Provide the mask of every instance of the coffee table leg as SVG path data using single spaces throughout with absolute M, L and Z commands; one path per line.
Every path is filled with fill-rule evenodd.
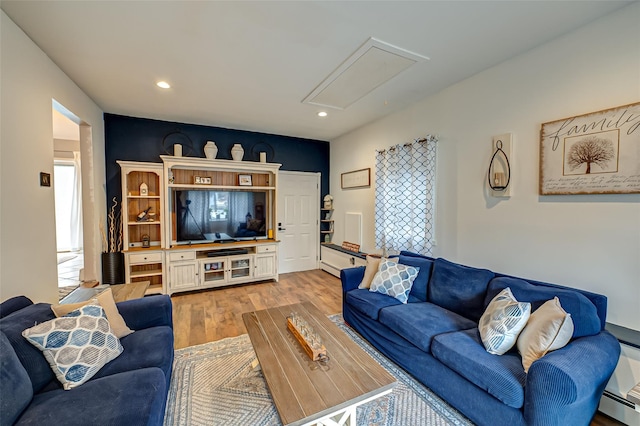
M 393 390 L 389 389 L 382 393 L 374 395 L 366 399 L 321 418 L 305 424 L 304 426 L 356 426 L 356 413 L 357 407 L 387 394 Z

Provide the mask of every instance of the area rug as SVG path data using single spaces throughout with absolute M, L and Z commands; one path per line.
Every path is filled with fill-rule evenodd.
M 190 425 L 277 426 L 281 423 L 260 369 L 253 369 L 251 364 L 256 358 L 249 338 L 246 334 L 241 336 L 177 350 L 175 354 L 174 368 L 165 417 L 165 426 Z M 357 410 L 357 426 L 423 426 L 472 425 L 472 423 L 372 347 L 342 321 L 341 315 L 335 315 L 330 318 L 378 362 L 398 379 L 398 383 L 391 393 L 361 406 Z
M 58 290 L 59 295 L 57 300 L 61 301 L 68 295 L 77 288 L 80 287 L 77 285 L 71 285 L 73 286 L 69 286 L 59 287 Z

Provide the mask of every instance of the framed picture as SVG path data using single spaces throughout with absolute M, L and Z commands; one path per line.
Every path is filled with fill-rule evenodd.
M 370 168 L 366 168 L 341 174 L 341 188 L 344 189 L 357 188 L 370 187 Z
M 252 186 L 252 176 L 250 175 L 239 175 L 239 185 L 242 186 Z
M 640 103 L 628 105 L 545 123 L 541 125 L 539 191 L 540 195 L 609 194 L 640 193 Z

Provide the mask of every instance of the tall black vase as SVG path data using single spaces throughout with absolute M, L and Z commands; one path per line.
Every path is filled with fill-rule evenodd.
M 110 252 L 108 253 L 102 253 L 102 280 L 103 284 L 121 284 L 125 282 L 124 263 L 124 254 L 121 252 Z

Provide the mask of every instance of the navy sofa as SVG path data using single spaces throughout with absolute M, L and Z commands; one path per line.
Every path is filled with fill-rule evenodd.
M 379 350 L 475 423 L 481 425 L 589 425 L 606 385 L 615 368 L 620 354 L 620 344 L 610 333 L 604 330 L 607 300 L 605 296 L 566 287 L 507 276 L 484 269 L 473 268 L 438 259 L 421 256 L 408 252 L 400 252 L 399 263 L 421 268 L 410 292 L 408 304 L 403 304 L 393 297 L 357 288 L 364 275 L 365 267 L 350 268 L 340 271 L 343 290 L 343 315 L 346 322 Z M 485 349 L 479 335 L 478 322 L 489 302 L 505 287 L 510 288 L 517 300 L 532 303 L 532 312 L 545 302 L 557 295 L 562 306 L 572 317 L 575 326 L 572 340 L 564 348 L 548 353 L 531 365 L 528 374 L 524 372 L 520 355 L 515 348 L 501 356 L 489 354 Z
M 10 299 L 0 304 L 0 386 L 2 393 L 0 400 L 0 425 L 42 425 L 47 424 L 70 425 L 162 425 L 173 364 L 173 330 L 171 301 L 169 297 L 157 295 L 118 303 L 117 307 L 129 328 L 136 332 L 119 339 L 124 349 L 119 356 L 107 364 L 87 382 L 70 390 L 63 390 L 43 354 L 21 335 L 22 331 L 36 324 L 55 318 L 49 304 L 42 303 L 33 304 L 28 298 L 21 296 Z

